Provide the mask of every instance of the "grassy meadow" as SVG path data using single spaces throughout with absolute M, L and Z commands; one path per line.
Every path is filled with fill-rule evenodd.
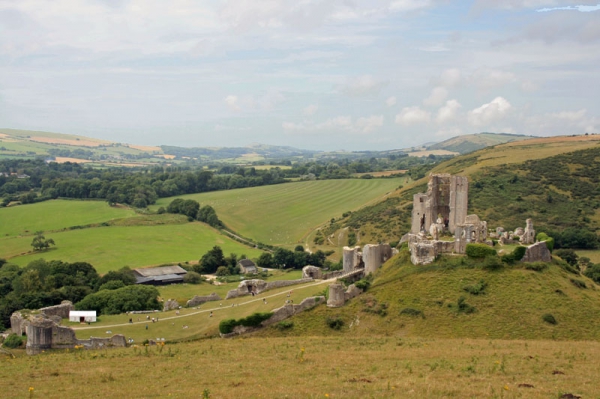
M 218 325 L 221 320 L 232 318 L 241 318 L 257 312 L 267 312 L 283 306 L 287 300 L 292 300 L 296 303 L 300 303 L 304 298 L 320 294 L 327 287 L 327 283 L 318 281 L 266 291 L 256 296 L 248 296 L 225 300 L 226 292 L 237 287 L 238 283 L 229 283 L 222 286 L 213 286 L 208 284 L 180 286 L 171 290 L 160 289 L 161 295 L 164 299 L 181 299 L 180 305 L 185 307 L 185 300 L 191 299 L 195 295 L 207 295 L 214 291 L 222 297 L 223 301 L 214 301 L 203 304 L 196 309 L 192 308 L 184 308 L 180 310 L 180 314 L 176 316 L 176 311 L 159 312 L 149 315 L 160 319 L 158 323 L 146 322 L 146 315 L 101 315 L 99 321 L 89 326 L 65 321 L 64 324 L 74 328 L 78 337 L 83 339 L 92 336 L 110 336 L 114 334 L 122 334 L 138 343 L 146 339 L 164 338 L 169 342 L 219 336 Z M 133 324 L 128 323 L 129 318 L 133 318 Z M 286 296 L 292 290 L 291 297 Z M 209 317 L 212 310 L 214 317 Z M 263 297 L 268 303 L 263 303 Z
M 210 205 L 214 207 L 219 217 L 227 226 L 243 236 L 268 244 L 292 246 L 303 242 L 303 238 L 317 227 L 327 222 L 333 217 L 340 217 L 343 212 L 355 210 L 368 203 L 379 199 L 387 193 L 394 191 L 404 180 L 396 178 L 392 179 L 361 179 L 300 182 L 224 191 L 179 196 L 176 198 L 195 199 L 202 205 Z M 150 209 L 156 209 L 161 206 L 165 207 L 175 198 L 161 198 Z
M 104 201 L 55 200 L 41 202 L 41 203 L 0 208 L 0 242 L 6 236 L 31 235 L 37 231 L 59 230 L 73 226 L 81 226 L 111 221 L 116 219 L 132 217 L 136 215 L 134 211 L 128 208 L 111 207 Z
M 194 222 L 185 224 L 165 225 L 135 226 L 126 227 L 120 226 L 101 227 L 67 231 L 48 234 L 56 243 L 56 247 L 42 253 L 25 253 L 31 250 L 31 237 L 8 238 L 1 241 L 0 257 L 10 258 L 10 262 L 23 266 L 35 259 L 43 258 L 47 260 L 57 259 L 69 262 L 83 261 L 92 264 L 100 274 L 126 266 L 131 268 L 177 262 L 197 260 L 215 245 L 219 245 L 226 254 L 232 253 L 245 254 L 250 258 L 259 256 L 262 251 L 250 248 L 231 239 L 203 223 Z
M 92 351 L 76 350 L 46 353 L 31 358 L 19 352 L 15 359 L 0 355 L 0 388 L 4 398 L 104 398 L 110 397 L 179 398 L 201 397 L 210 398 L 405 398 L 559 398 L 565 394 L 578 395 L 568 397 L 597 398 L 600 375 L 600 343 L 585 341 L 562 342 L 542 340 L 536 341 L 407 338 L 397 335 L 388 337 L 374 336 L 360 338 L 339 336 L 319 337 L 212 339 L 173 345 Z

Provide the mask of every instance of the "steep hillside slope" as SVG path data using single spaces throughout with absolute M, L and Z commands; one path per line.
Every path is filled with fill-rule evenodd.
M 543 271 L 526 270 L 522 264 L 498 271 L 485 271 L 475 262 L 451 260 L 441 260 L 430 266 L 413 266 L 410 262 L 408 252 L 404 250 L 400 255 L 387 262 L 377 274 L 369 291 L 354 299 L 341 308 L 320 307 L 291 319 L 295 326 L 284 333 L 274 328 L 263 333 L 269 335 L 334 335 L 363 336 L 380 335 L 446 338 L 558 339 L 600 340 L 600 327 L 594 321 L 600 313 L 600 290 L 592 281 L 582 276 L 567 272 L 557 264 L 550 265 Z M 326 319 L 343 319 L 343 326 L 339 331 L 329 328 Z M 485 286 L 477 295 L 469 294 L 464 288 L 479 285 Z M 543 320 L 545 314 L 553 315 L 557 323 L 551 324 Z M 578 288 L 573 281 L 585 284 L 586 288 Z
M 508 230 L 524 225 L 525 219 L 533 218 L 537 230 L 561 230 L 572 227 L 594 232 L 600 229 L 600 190 L 599 186 L 600 136 L 578 136 L 526 140 L 500 145 L 448 160 L 435 167 L 430 173 L 448 173 L 468 176 L 470 185 L 469 200 L 469 213 L 479 214 L 491 227 L 502 226 Z M 338 223 L 339 228 L 348 227 L 356 231 L 361 243 L 384 241 L 395 242 L 410 229 L 410 223 L 413 194 L 426 191 L 427 176 L 402 188 L 382 202 L 359 210 Z

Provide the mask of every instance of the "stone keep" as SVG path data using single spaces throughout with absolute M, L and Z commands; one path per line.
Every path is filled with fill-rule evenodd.
M 428 233 L 431 224 L 436 223 L 439 216 L 442 220 L 444 225 L 447 225 L 448 231 L 453 232 L 458 224 L 463 223 L 467 216 L 468 194 L 468 181 L 466 177 L 460 176 L 453 176 L 449 174 L 434 174 L 430 176 L 427 193 L 419 193 L 414 195 L 413 199 L 412 222 L 411 233 L 416 234 L 423 230 Z
M 533 244 L 535 241 L 535 231 L 533 227 L 533 224 L 532 219 L 526 219 L 526 226 L 524 231 L 520 238 L 520 242 L 527 245 L 529 244 Z

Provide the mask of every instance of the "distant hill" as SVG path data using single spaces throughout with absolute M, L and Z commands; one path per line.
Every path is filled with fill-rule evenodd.
M 532 138 L 533 136 L 503 133 L 489 133 L 486 132 L 482 133 L 458 136 L 449 139 L 432 145 L 427 146 L 427 150 L 443 150 L 465 154 L 490 146 L 501 144 L 508 142 L 518 141 Z

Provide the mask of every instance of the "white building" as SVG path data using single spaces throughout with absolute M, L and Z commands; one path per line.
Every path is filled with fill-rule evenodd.
M 72 322 L 78 322 L 83 323 L 96 322 L 96 311 L 77 311 L 71 310 L 69 313 L 69 321 Z

